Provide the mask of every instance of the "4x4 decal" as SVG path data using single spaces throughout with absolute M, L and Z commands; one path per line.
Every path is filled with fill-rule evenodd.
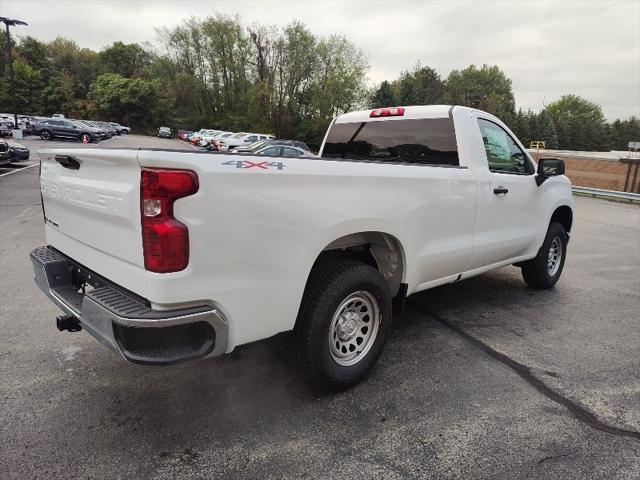
M 255 162 L 248 160 L 229 160 L 222 163 L 222 165 L 228 166 L 232 165 L 239 169 L 245 169 L 256 168 L 260 169 L 267 170 L 274 167 L 278 170 L 283 170 L 286 165 L 282 162 L 259 161 Z

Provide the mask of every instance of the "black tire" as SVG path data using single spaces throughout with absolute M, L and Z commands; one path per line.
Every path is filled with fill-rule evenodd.
M 560 277 L 564 266 L 568 236 L 564 228 L 560 223 L 552 222 L 549 227 L 543 244 L 536 257 L 528 261 L 522 263 L 521 267 L 523 278 L 529 287 L 539 289 L 548 289 L 554 286 Z M 556 262 L 552 264 L 550 252 L 553 248 L 555 252 L 560 252 L 560 258 Z
M 78 134 L 78 141 L 81 141 L 79 142 L 84 143 L 84 137 L 87 137 L 87 143 L 93 143 L 94 141 L 94 139 L 91 134 L 85 132 Z
M 392 319 L 392 299 L 386 282 L 380 272 L 368 265 L 360 262 L 339 258 L 326 257 L 319 260 L 312 270 L 307 284 L 294 330 L 295 349 L 299 365 L 307 381 L 321 389 L 332 390 L 340 390 L 350 387 L 365 377 L 379 358 L 387 338 Z M 337 325 L 344 316 L 338 316 L 338 307 L 360 309 L 356 315 L 357 319 L 349 328 L 355 328 L 349 347 L 350 349 L 360 337 L 364 343 L 358 343 L 359 347 L 353 351 L 345 350 L 343 354 L 355 356 L 350 360 L 343 358 L 337 360 L 330 344 L 337 340 L 336 347 L 341 344 L 339 339 L 335 337 L 338 331 Z M 368 320 L 366 305 L 370 305 L 373 313 L 377 307 L 378 318 L 372 313 Z M 365 303 L 358 307 L 358 298 L 364 295 Z M 349 366 L 338 363 L 353 361 Z M 330 341 L 330 332 L 334 333 L 334 338 Z M 367 332 L 371 332 L 368 338 L 364 339 Z M 368 324 L 372 330 L 366 330 Z
M 40 137 L 44 140 L 53 140 L 53 136 L 51 132 L 47 130 L 42 130 L 40 133 Z

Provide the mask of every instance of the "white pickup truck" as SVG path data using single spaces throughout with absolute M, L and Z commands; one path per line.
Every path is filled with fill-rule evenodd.
M 457 106 L 412 106 L 353 112 L 338 116 L 329 128 L 317 159 L 260 157 L 256 155 L 147 150 L 87 149 L 48 150 L 41 153 L 41 185 L 47 244 L 31 252 L 37 285 L 66 313 L 57 319 L 59 330 L 86 330 L 129 362 L 163 365 L 228 353 L 240 345 L 292 330 L 296 356 L 307 379 L 324 388 L 342 389 L 362 379 L 381 354 L 393 316 L 399 312 L 407 295 L 515 263 L 521 269 L 526 283 L 533 288 L 552 288 L 562 272 L 573 215 L 571 190 L 561 159 L 542 159 L 536 164 L 510 130 L 497 118 L 481 111 Z

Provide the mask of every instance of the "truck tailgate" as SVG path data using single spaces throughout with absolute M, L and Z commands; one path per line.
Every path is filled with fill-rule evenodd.
M 132 266 L 144 268 L 141 234 L 140 211 L 140 169 L 137 159 L 137 150 L 110 150 L 66 149 L 62 150 L 48 150 L 41 152 L 41 184 L 48 242 L 59 250 L 72 256 L 80 250 L 84 261 L 90 260 L 91 266 L 109 259 L 119 260 Z M 98 262 L 91 258 L 94 252 Z

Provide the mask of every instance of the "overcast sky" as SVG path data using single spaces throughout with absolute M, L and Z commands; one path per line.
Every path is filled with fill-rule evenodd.
M 73 39 L 80 45 L 98 50 L 118 40 L 128 42 L 155 41 L 154 26 L 173 26 L 189 16 L 204 17 L 218 12 L 240 15 L 245 24 L 284 25 L 294 19 L 302 20 L 315 35 L 342 33 L 366 51 L 370 64 L 369 83 L 373 85 L 385 79 L 393 79 L 417 61 L 434 67 L 445 78 L 451 70 L 485 63 L 498 65 L 512 81 L 518 107 L 535 110 L 567 93 L 578 94 L 601 105 L 608 119 L 640 116 L 640 0 L 606 1 L 430 1 L 266 1 L 94 0 L 64 1 L 0 0 L 0 14 L 29 22 L 29 27 L 18 27 L 13 31 L 47 41 L 60 35 Z

